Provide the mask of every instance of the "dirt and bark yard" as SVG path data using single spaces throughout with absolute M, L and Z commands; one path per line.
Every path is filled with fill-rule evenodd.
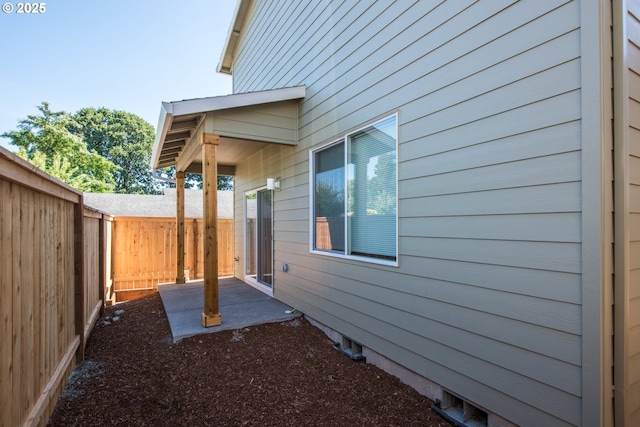
M 196 336 L 173 344 L 169 327 L 159 294 L 109 307 L 98 322 L 87 344 L 85 362 L 75 370 L 57 404 L 48 426 L 377 426 L 446 426 L 450 425 L 430 409 L 432 402 L 392 376 L 371 365 L 354 362 L 337 351 L 325 335 L 302 318 L 290 321 Z

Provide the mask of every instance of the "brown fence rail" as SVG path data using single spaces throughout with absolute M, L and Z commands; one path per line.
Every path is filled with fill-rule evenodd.
M 136 217 L 116 217 L 113 222 L 112 239 L 113 286 L 111 292 L 107 292 L 107 299 L 112 302 L 126 300 L 156 291 L 159 283 L 175 282 L 176 276 L 176 243 L 176 218 Z M 189 280 L 201 279 L 204 273 L 203 254 L 203 219 L 185 219 L 185 277 Z M 233 276 L 233 219 L 218 219 L 218 276 Z
M 25 426 L 46 424 L 62 389 L 75 364 L 83 358 L 84 344 L 100 312 L 105 269 L 102 257 L 103 251 L 100 231 L 104 218 L 101 213 L 84 208 L 82 194 L 59 182 L 0 147 L 0 320 L 0 425 Z

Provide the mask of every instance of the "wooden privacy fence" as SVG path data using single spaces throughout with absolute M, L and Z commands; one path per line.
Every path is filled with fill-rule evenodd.
M 0 148 L 0 409 L 0 426 L 46 425 L 58 397 L 76 363 L 82 360 L 86 340 L 100 313 L 105 277 L 110 274 L 105 261 L 104 237 L 107 217 L 99 212 L 84 208 L 82 194 L 52 178 L 6 150 Z
M 177 270 L 176 256 L 177 252 L 177 243 L 176 218 L 136 217 L 117 217 L 113 220 L 111 243 L 112 247 L 113 287 L 107 289 L 106 299 L 112 302 L 131 299 L 156 291 L 158 283 L 175 282 Z M 202 279 L 204 274 L 203 251 L 203 219 L 185 219 L 185 277 L 189 280 Z M 233 255 L 233 219 L 218 219 L 218 276 L 233 275 L 234 262 Z

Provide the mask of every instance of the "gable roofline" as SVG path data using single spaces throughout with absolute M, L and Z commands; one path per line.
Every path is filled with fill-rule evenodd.
M 306 86 L 296 86 L 262 91 L 241 93 L 169 102 L 162 102 L 159 120 L 156 130 L 156 136 L 153 147 L 150 162 L 151 169 L 155 169 L 165 166 L 160 165 L 160 158 L 167 136 L 171 130 L 175 117 L 195 116 L 199 117 L 190 129 L 183 128 L 183 130 L 188 131 L 191 137 L 202 121 L 206 113 L 237 108 L 295 100 L 304 98 L 306 94 Z
M 252 0 L 238 0 L 228 33 L 217 69 L 217 72 L 232 75 L 233 61 L 235 54 L 235 50 L 237 46 L 245 21 Z

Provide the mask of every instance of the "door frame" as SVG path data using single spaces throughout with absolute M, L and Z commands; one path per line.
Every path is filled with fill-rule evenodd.
M 273 190 L 267 190 L 267 186 L 263 186 L 251 190 L 245 191 L 243 197 L 243 255 L 244 259 L 243 272 L 244 281 L 251 286 L 272 297 L 275 284 L 274 275 L 273 275 L 275 263 L 273 253 L 274 253 L 273 210 Z M 271 287 L 257 280 L 258 271 L 257 271 L 259 263 L 258 259 L 261 246 L 257 239 L 260 234 L 257 227 L 260 227 L 261 221 L 258 221 L 258 208 L 256 204 L 255 254 L 254 255 L 256 271 L 256 276 L 246 274 L 247 270 L 249 255 L 247 240 L 248 235 L 247 218 L 248 220 L 247 210 L 248 206 L 247 201 L 247 196 L 251 194 L 255 194 L 257 203 L 258 192 L 263 191 L 270 191 L 272 196 L 271 201 L 271 269 L 272 273 L 271 282 Z

